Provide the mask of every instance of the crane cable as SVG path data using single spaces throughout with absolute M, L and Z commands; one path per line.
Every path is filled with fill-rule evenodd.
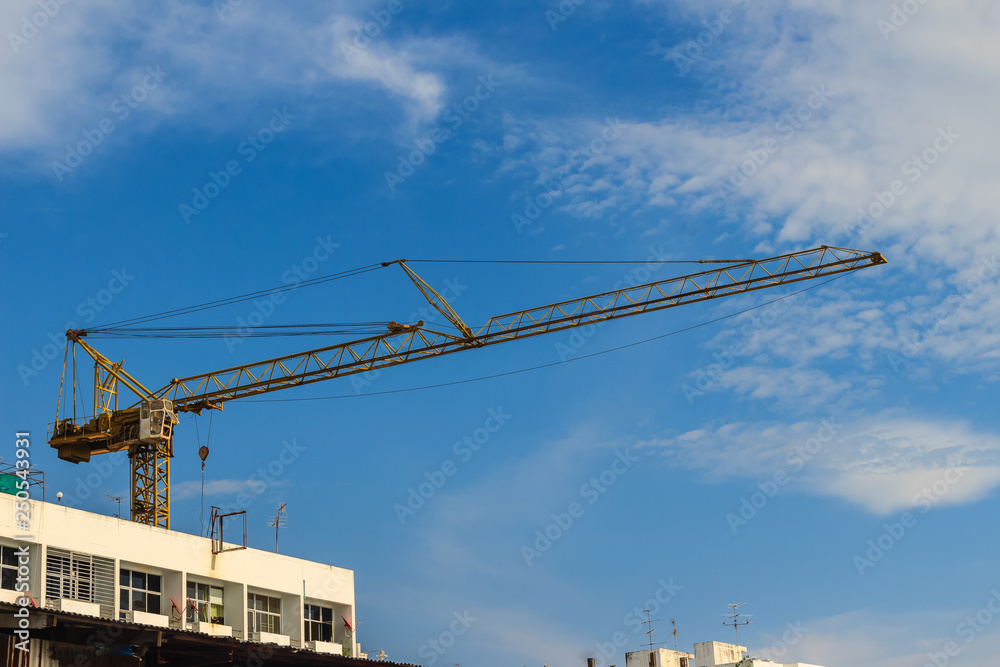
M 240 302 L 245 301 L 265 295 L 290 291 L 358 275 L 383 268 L 380 264 L 372 264 L 336 273 L 322 276 L 287 285 L 266 289 L 186 307 L 178 308 L 149 315 L 117 321 L 92 329 L 95 330 L 109 330 L 158 320 Z
M 190 333 L 184 336 L 179 330 L 169 334 L 167 330 L 129 328 L 137 325 L 242 302 L 262 296 L 290 291 L 355 276 L 386 267 L 392 263 L 375 263 L 364 266 L 318 277 L 291 284 L 257 291 L 138 317 L 126 319 L 86 329 L 86 333 L 101 337 L 144 337 L 148 338 L 183 337 L 213 337 L 227 334 L 196 335 L 192 332 L 204 331 L 212 327 L 190 327 L 185 330 Z M 661 264 L 684 263 L 742 263 L 752 261 L 745 259 L 721 260 L 675 260 L 659 259 L 637 260 L 509 260 L 424 258 L 403 261 L 417 263 L 519 264 L 523 265 L 538 264 L 558 265 L 577 264 Z M 320 326 L 384 326 L 388 322 L 329 324 Z M 296 335 L 289 333 L 261 333 L 252 334 L 259 337 L 278 335 Z M 308 332 L 315 335 L 326 335 L 338 332 L 324 331 Z M 252 327 L 256 329 L 272 329 L 283 328 L 280 324 L 269 327 Z M 345 330 L 341 333 L 370 333 L 370 331 L 356 331 Z M 285 328 L 314 325 L 284 325 Z M 240 331 L 243 336 L 248 332 Z
M 577 264 L 674 264 L 697 263 L 743 263 L 756 261 L 751 259 L 724 259 L 708 260 L 704 259 L 696 260 L 678 259 L 618 260 L 473 260 L 451 259 L 406 259 L 406 263 L 455 263 L 478 264 L 545 264 L 554 265 Z
M 389 321 L 366 321 L 358 322 L 318 323 L 278 325 L 253 325 L 235 326 L 231 325 L 213 326 L 169 327 L 137 327 L 125 326 L 108 328 L 102 327 L 84 330 L 89 337 L 98 338 L 216 338 L 224 337 L 251 338 L 309 335 L 370 335 L 384 332 Z
M 281 399 L 247 399 L 240 402 L 247 403 L 290 402 L 355 398 L 409 392 L 464 384 L 534 371 L 603 355 L 641 345 L 716 323 L 766 306 L 828 284 L 845 276 L 847 274 L 840 274 L 828 280 L 739 311 L 680 329 L 656 336 L 577 357 L 515 370 L 472 378 L 422 386 L 358 394 L 315 397 L 305 397 Z

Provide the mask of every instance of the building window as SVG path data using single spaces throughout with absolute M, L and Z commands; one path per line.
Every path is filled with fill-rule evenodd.
M 188 621 L 193 623 L 198 621 L 224 624 L 223 588 L 197 582 L 187 581 L 187 596 L 189 600 L 188 611 Z
M 323 607 L 317 605 L 305 604 L 304 608 L 305 630 L 305 641 L 314 641 L 331 642 L 333 634 L 333 611 L 331 608 Z
M 45 588 L 46 597 L 50 599 L 71 599 L 97 603 L 107 609 L 102 609 L 102 614 L 113 615 L 115 582 L 114 573 L 114 560 L 51 547 L 46 551 Z
M 124 618 L 127 611 L 137 611 L 157 614 L 161 614 L 161 605 L 162 583 L 160 575 L 150 574 L 122 568 L 120 572 L 119 587 L 119 596 L 120 618 Z
M 10 590 L 15 590 L 18 571 L 18 557 L 16 547 L 5 546 L 0 546 L 0 588 Z
M 280 599 L 257 594 L 248 593 L 248 627 L 250 632 L 264 632 L 276 634 L 280 633 L 281 622 L 280 615 Z

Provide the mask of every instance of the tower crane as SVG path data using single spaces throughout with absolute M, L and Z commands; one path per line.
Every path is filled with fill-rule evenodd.
M 123 362 L 113 362 L 86 342 L 87 330 L 67 330 L 67 354 L 79 347 L 95 361 L 93 418 L 59 418 L 51 425 L 48 441 L 61 459 L 76 463 L 89 461 L 92 456 L 126 450 L 131 462 L 131 517 L 136 522 L 170 528 L 170 465 L 174 432 L 180 413 L 222 408 L 226 402 L 369 371 L 610 320 L 843 273 L 887 263 L 880 253 L 824 246 L 758 260 L 698 260 L 702 263 L 720 263 L 718 268 L 494 316 L 476 331 L 466 325 L 453 308 L 402 259 L 383 263 L 382 267 L 398 265 L 432 306 L 446 318 L 456 331 L 438 331 L 424 326 L 423 320 L 412 324 L 389 322 L 385 333 L 352 341 L 173 380 L 153 391 L 123 369 Z M 119 393 L 125 388 L 139 399 L 126 407 L 119 407 Z

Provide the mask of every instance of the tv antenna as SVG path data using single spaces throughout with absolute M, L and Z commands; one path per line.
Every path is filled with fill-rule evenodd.
M 661 619 L 651 619 L 650 616 L 651 609 L 642 610 L 647 614 L 647 620 L 642 622 L 649 627 L 645 633 L 649 636 L 648 643 L 649 650 L 652 650 L 654 646 L 665 644 L 667 642 L 653 642 L 652 640 L 655 630 L 652 626 L 652 623 Z
M 281 502 L 276 511 L 274 518 L 269 521 L 267 525 L 275 528 L 275 553 L 278 553 L 278 542 L 279 528 L 285 524 L 287 514 L 285 510 L 287 503 Z
M 108 494 L 107 493 L 106 497 L 112 500 L 117 502 L 118 508 L 116 518 L 121 518 L 121 503 L 124 497 Z
M 672 618 L 670 621 L 671 622 L 673 638 L 674 638 L 675 651 L 677 651 L 677 635 L 678 633 L 675 619 Z
M 739 647 L 738 632 L 738 627 L 741 625 L 748 625 L 752 622 L 749 619 L 752 615 L 738 613 L 738 608 L 746 603 L 731 603 L 726 606 L 731 607 L 733 613 L 723 615 L 727 617 L 731 617 L 731 620 L 722 622 L 727 626 L 732 625 L 736 633 L 736 646 Z M 741 621 L 740 618 L 747 619 Z

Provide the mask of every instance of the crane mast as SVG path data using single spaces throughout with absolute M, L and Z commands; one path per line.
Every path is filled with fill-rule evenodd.
M 492 317 L 478 330 L 471 329 L 443 298 L 409 267 L 404 259 L 383 263 L 383 267 L 398 264 L 426 299 L 455 327 L 455 333 L 425 328 L 422 322 L 404 325 L 391 321 L 385 334 L 177 379 L 152 392 L 125 371 L 122 362 L 113 362 L 84 341 L 87 331 L 68 330 L 66 343 L 82 348 L 95 361 L 94 418 L 87 420 L 55 419 L 48 441 L 62 459 L 76 463 L 88 461 L 94 455 L 127 449 L 132 465 L 132 520 L 165 527 L 170 525 L 169 465 L 172 454 L 173 429 L 179 412 L 200 412 L 204 409 L 221 409 L 225 402 L 458 352 L 591 324 L 842 273 L 887 263 L 880 253 L 825 246 L 759 260 L 700 260 L 704 263 L 724 263 L 720 268 L 610 291 Z M 118 409 L 119 382 L 140 399 L 129 407 Z

